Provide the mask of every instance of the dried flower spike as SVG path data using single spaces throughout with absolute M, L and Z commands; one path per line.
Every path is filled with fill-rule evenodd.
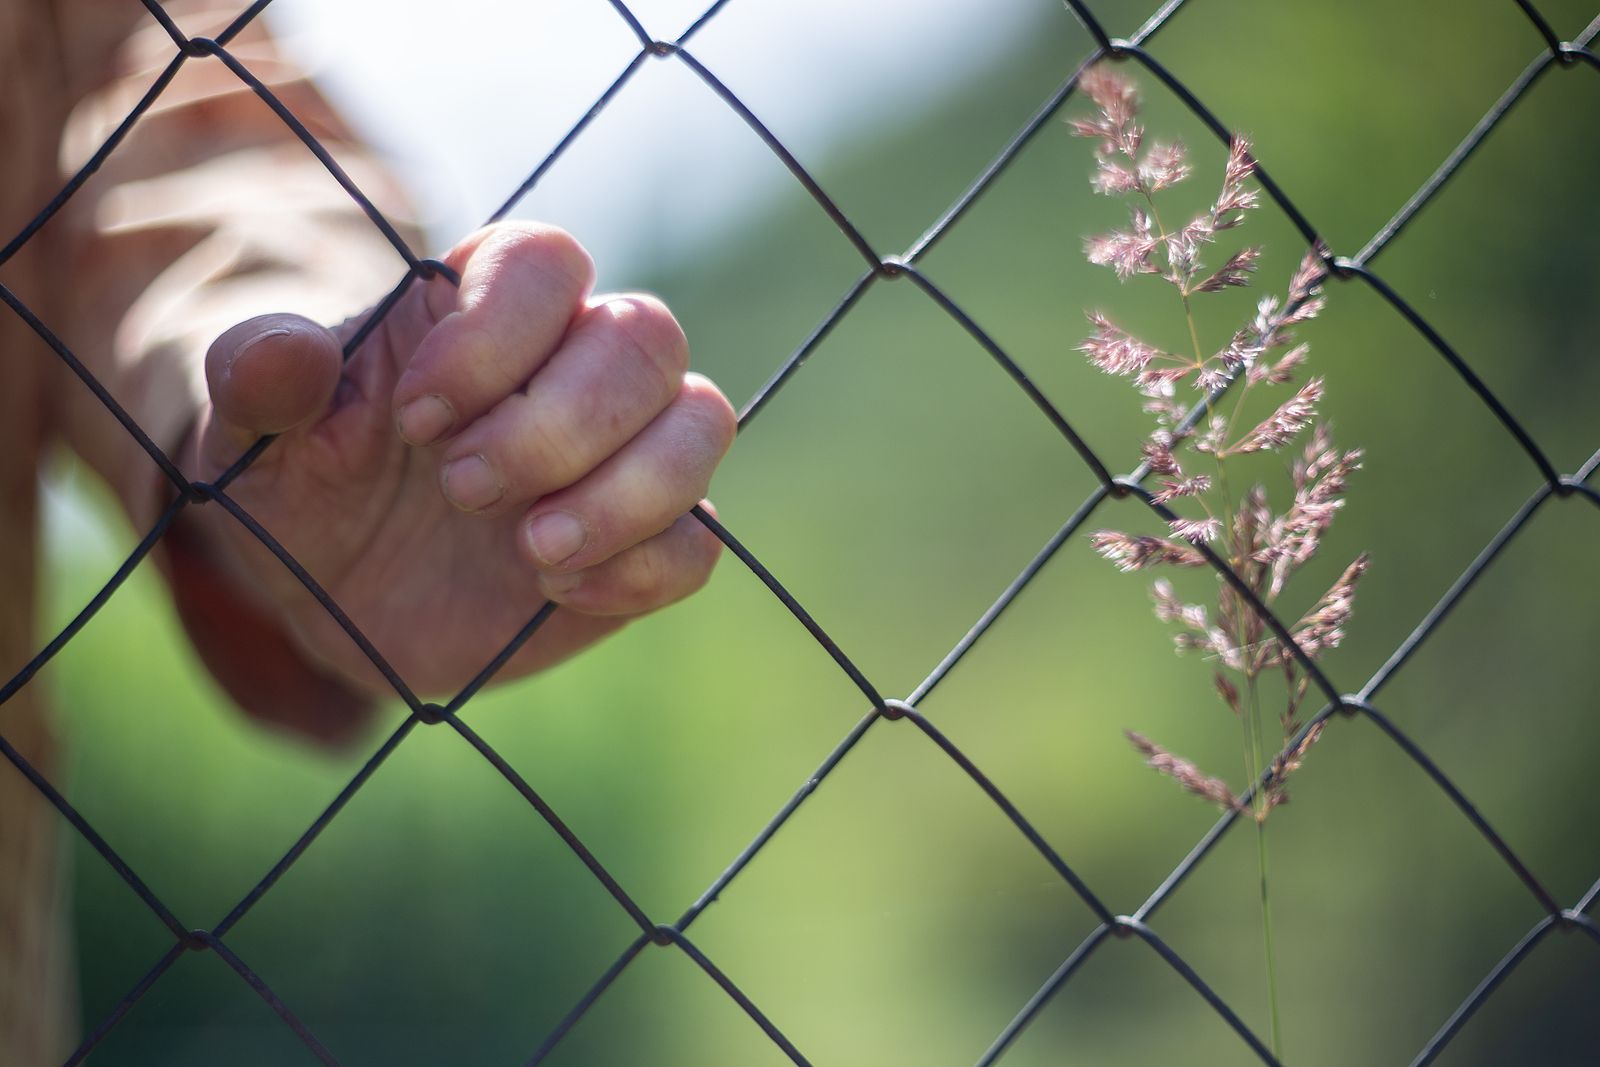
M 1167 565 L 1195 567 L 1208 561 L 1207 552 L 1224 561 L 1252 597 L 1247 599 L 1219 575 L 1215 613 L 1181 599 L 1171 583 L 1160 579 L 1152 587 L 1157 618 L 1177 625 L 1176 649 L 1208 656 L 1216 665 L 1212 685 L 1243 730 L 1249 812 L 1257 823 L 1274 1051 L 1280 1047 L 1267 890 L 1265 818 L 1288 799 L 1286 784 L 1322 732 L 1320 720 L 1300 737 L 1299 706 L 1310 688 L 1304 665 L 1342 642 L 1368 558 L 1363 552 L 1289 631 L 1295 647 L 1286 647 L 1255 606 L 1274 607 L 1294 573 L 1313 557 L 1342 504 L 1348 477 L 1361 466 L 1361 450 L 1339 451 L 1318 412 L 1326 391 L 1323 378 L 1313 377 L 1249 421 L 1240 421 L 1272 391 L 1295 383 L 1310 354 L 1293 332 L 1322 311 L 1325 248 L 1311 248 L 1290 280 L 1283 297 L 1263 296 L 1252 314 L 1215 350 L 1202 349 L 1197 297 L 1249 285 L 1263 257 L 1260 246 L 1235 247 L 1212 269 L 1204 262 L 1221 235 L 1240 227 L 1260 200 L 1250 181 L 1256 164 L 1244 138 L 1231 139 L 1219 192 L 1207 209 L 1180 225 L 1169 226 L 1157 202 L 1158 195 L 1190 178 L 1194 168 L 1181 142 L 1146 142 L 1133 83 L 1104 65 L 1087 72 L 1080 85 L 1097 109 L 1091 117 L 1069 120 L 1074 133 L 1098 140 L 1092 187 L 1097 193 L 1129 199 L 1128 225 L 1084 241 L 1090 263 L 1110 267 L 1121 281 L 1152 274 L 1178 290 L 1193 351 L 1180 355 L 1141 339 L 1096 309 L 1087 313 L 1093 332 L 1079 347 L 1092 365 L 1110 375 L 1131 379 L 1158 423 L 1142 447 L 1146 471 L 1161 480 L 1151 500 L 1167 521 L 1169 538 L 1101 530 L 1090 537 L 1095 549 L 1125 572 Z M 1246 804 L 1228 785 L 1137 732 L 1126 735 L 1149 765 L 1193 794 L 1228 810 L 1245 811 Z M 1265 485 L 1255 484 L 1236 494 L 1229 485 L 1240 457 L 1285 451 L 1304 437 L 1305 443 L 1290 460 L 1287 490 L 1271 494 L 1287 506 L 1275 511 Z M 1269 685 L 1282 676 L 1279 752 L 1269 752 L 1263 720 Z M 1184 381 L 1199 391 L 1199 404 L 1192 414 L 1174 396 Z
M 1137 732 L 1125 730 L 1125 735 L 1131 744 L 1144 755 L 1149 766 L 1161 773 L 1170 777 L 1186 790 L 1227 810 L 1240 809 L 1240 802 L 1223 780 L 1205 775 L 1192 763 L 1167 751 Z

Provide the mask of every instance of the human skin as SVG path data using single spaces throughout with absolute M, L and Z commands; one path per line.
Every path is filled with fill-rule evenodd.
M 571 236 L 549 226 L 504 222 L 467 236 L 442 259 L 461 276 L 459 289 L 442 275 L 415 284 L 344 364 L 340 341 L 354 334 L 362 315 L 333 330 L 293 315 L 260 315 L 222 333 L 205 358 L 212 407 L 202 412 L 184 448 L 184 469 L 199 481 L 215 479 L 264 433 L 280 435 L 226 491 L 304 566 L 412 689 L 423 694 L 450 692 L 467 682 L 550 599 L 563 606 L 496 676 L 512 677 L 546 668 L 641 615 L 686 596 L 705 583 L 722 546 L 690 515 L 735 436 L 736 418 L 726 399 L 708 379 L 688 372 L 688 344 L 670 311 L 652 296 L 590 296 L 594 273 L 590 257 Z M 187 535 L 256 608 L 282 625 L 301 654 L 357 693 L 393 695 L 366 655 L 250 532 L 214 503 L 186 510 Z

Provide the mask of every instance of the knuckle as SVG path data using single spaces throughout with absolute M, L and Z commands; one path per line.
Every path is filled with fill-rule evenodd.
M 722 542 L 709 530 L 694 521 L 692 564 L 685 570 L 688 580 L 683 593 L 686 596 L 698 591 L 708 583 L 715 566 L 720 558 L 723 547 Z
M 692 518 L 679 520 L 683 525 L 669 534 L 668 550 L 658 553 L 664 574 L 661 584 L 654 590 L 659 605 L 674 602 L 695 594 L 707 584 L 723 547 L 717 538 Z
M 481 455 L 497 473 L 506 493 L 506 502 L 523 501 L 551 492 L 573 482 L 584 470 L 582 443 L 571 420 L 553 416 L 522 391 L 505 396 L 489 413 L 470 424 L 450 440 L 439 460 L 442 467 L 473 454 Z
M 495 225 L 480 245 L 475 258 L 482 258 L 489 277 L 509 275 L 507 281 L 532 284 L 544 278 L 555 277 L 562 287 L 585 292 L 593 282 L 595 270 L 590 254 L 570 233 L 558 227 L 530 222 L 503 222 Z
M 673 314 L 659 298 L 645 294 L 630 294 L 609 300 L 605 306 L 630 358 L 653 368 L 664 382 L 677 384 L 683 377 L 689 364 L 689 348 L 686 336 Z
M 514 370 L 514 357 L 491 330 L 470 318 L 463 317 L 455 320 L 456 329 L 449 334 L 449 343 L 436 370 L 442 385 L 473 390 L 474 378 L 478 389 L 491 396 L 505 393 L 520 386 L 521 382 Z
M 542 227 L 527 239 L 532 254 L 550 269 L 558 271 L 581 289 L 586 289 L 592 282 L 595 271 L 594 264 L 587 250 L 570 233 L 555 227 Z
M 673 591 L 674 569 L 667 553 L 653 550 L 655 545 L 636 553 L 629 570 L 627 585 L 629 598 L 640 604 L 655 604 L 667 598 Z
M 634 614 L 653 611 L 691 596 L 707 584 L 722 550 L 721 542 L 692 518 L 684 518 L 664 532 L 591 567 L 573 602 L 582 610 L 602 614 Z
M 589 447 L 581 428 L 560 413 L 546 411 L 540 417 L 521 420 L 522 439 L 515 451 L 519 470 L 526 473 L 526 477 L 517 479 L 549 490 L 568 484 L 587 471 Z M 531 413 L 535 406 L 527 403 L 524 408 Z
M 684 518 L 663 534 L 646 543 L 632 553 L 627 584 L 627 596 L 639 610 L 663 606 L 689 596 L 706 586 L 720 553 L 722 543 L 692 518 Z
M 447 314 L 419 344 L 396 383 L 393 394 L 395 408 L 428 393 L 444 394 L 453 404 L 461 405 L 473 391 L 472 383 L 487 368 L 498 367 L 502 360 L 500 347 L 491 333 L 472 316 L 459 311 Z
M 681 388 L 678 400 L 687 415 L 694 420 L 698 438 L 709 447 L 718 461 L 731 447 L 738 429 L 737 415 L 729 401 L 715 384 L 698 374 L 688 374 Z
M 523 224 L 515 229 L 509 247 L 532 264 L 546 270 L 553 270 L 584 291 L 594 279 L 595 269 L 594 259 L 589 259 L 589 252 L 575 237 L 559 227 L 534 224 Z

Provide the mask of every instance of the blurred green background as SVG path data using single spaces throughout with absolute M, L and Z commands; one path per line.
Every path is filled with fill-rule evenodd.
M 712 489 L 724 521 L 800 598 L 886 696 L 908 694 L 1093 488 L 1091 475 L 978 346 L 907 282 L 877 284 L 740 440 Z M 1092 915 L 963 773 L 909 724 L 880 723 L 691 931 L 694 939 L 816 1064 L 970 1064 L 1094 925 Z M 418 729 L 228 941 L 346 1064 L 521 1063 L 637 931 L 564 845 L 489 766 L 448 730 Z M 658 922 L 677 918 L 867 709 L 861 696 L 757 580 L 730 557 L 704 593 L 562 668 L 475 699 L 465 717 L 518 768 Z M 1405 1063 L 1540 914 L 1536 903 L 1433 783 L 1366 721 L 1336 720 L 1269 824 L 1286 1059 L 1295 1064 Z M 1210 825 L 1215 813 L 1144 768 L 1120 735 L 1132 727 L 1238 782 L 1237 732 L 1199 657 L 1175 658 L 1140 577 L 1118 574 L 1076 537 L 921 707 L 1000 787 L 1114 911 L 1133 911 Z M 1514 4 L 1194 2 L 1152 41 L 1151 51 L 1237 130 L 1340 253 L 1353 254 L 1418 186 L 1542 45 Z M 383 734 L 341 754 L 317 753 L 242 723 L 196 665 L 147 566 L 55 661 L 47 676 L 70 739 L 69 797 L 189 926 L 218 922 L 346 783 Z M 1572 904 L 1599 875 L 1596 510 L 1576 498 L 1548 504 L 1376 702 L 1446 770 L 1559 899 Z M 1552 71 L 1374 268 L 1452 342 L 1567 473 L 1600 445 L 1594 202 L 1600 81 L 1580 67 Z M 1333 286 L 1326 315 L 1304 331 L 1341 443 L 1365 447 L 1368 461 L 1321 556 L 1285 596 L 1286 612 L 1310 604 L 1356 551 L 1373 553 L 1348 642 L 1325 662 L 1340 688 L 1356 691 L 1539 482 L 1533 465 L 1423 339 L 1358 282 Z M 1128 470 L 1147 422 L 1131 389 L 1090 369 L 1076 351 L 1088 306 L 1164 331 L 1175 321 L 1170 292 L 1086 266 L 1081 237 L 1119 223 L 1122 207 L 1090 193 L 1091 148 L 1053 121 L 922 266 L 1020 363 L 1115 470 Z M 1091 46 L 1066 11 L 1041 3 L 1027 45 L 978 78 L 898 102 L 899 128 L 804 161 L 879 250 L 903 250 L 961 191 Z M 811 330 L 862 269 L 853 251 L 797 186 L 735 238 L 615 283 L 660 291 L 684 321 L 701 368 L 743 402 Z M 1050 1003 L 1003 1060 L 1012 1065 L 1248 1062 L 1243 1044 L 1171 969 L 1138 941 L 1110 941 Z M 647 949 L 550 1058 L 551 1064 L 763 1064 L 785 1062 L 749 1019 L 679 952 Z M 216 957 L 188 954 L 138 1003 L 91 1061 L 106 1064 L 288 1064 L 315 1061 Z M 1438 1061 L 1449 1064 L 1593 1064 L 1600 945 L 1556 933 L 1526 960 Z M 1226 839 L 1151 924 L 1259 1034 L 1267 1030 L 1253 842 L 1246 826 Z M 73 863 L 84 1019 L 100 1019 L 170 945 L 165 930 L 92 851 L 77 843 Z M 66 468 L 60 485 L 96 509 L 53 508 L 47 632 L 77 611 L 135 541 L 92 486 Z M 1280 291 L 1304 247 L 1270 204 L 1240 236 L 1268 247 L 1255 291 L 1202 308 L 1202 326 L 1219 342 L 1260 291 Z M 1195 146 L 1198 197 L 1214 187 L 1222 152 L 1183 107 L 1144 75 L 1150 130 Z M 698 43 L 702 62 L 741 46 L 733 7 Z M 1152 5 L 1097 3 L 1110 32 L 1130 35 Z M 1578 2 L 1539 5 L 1569 39 L 1594 14 Z M 1109 502 L 1085 529 L 1145 523 L 1139 504 Z

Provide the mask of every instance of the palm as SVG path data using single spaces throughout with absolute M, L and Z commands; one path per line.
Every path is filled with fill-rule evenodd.
M 488 517 L 463 514 L 440 494 L 435 450 L 408 447 L 395 432 L 391 401 L 395 383 L 434 322 L 420 286 L 415 286 L 349 360 L 329 412 L 317 421 L 279 437 L 259 462 L 235 481 L 229 493 L 273 535 L 331 597 L 407 683 L 421 693 L 448 692 L 464 684 L 510 640 L 544 602 L 535 574 L 515 552 L 515 514 Z M 286 604 L 291 625 L 303 645 L 342 673 L 381 685 L 374 667 L 331 615 L 238 524 L 228 523 L 229 534 L 257 576 Z M 614 628 L 621 621 L 567 614 L 557 616 L 508 666 L 514 674 L 539 669 Z

